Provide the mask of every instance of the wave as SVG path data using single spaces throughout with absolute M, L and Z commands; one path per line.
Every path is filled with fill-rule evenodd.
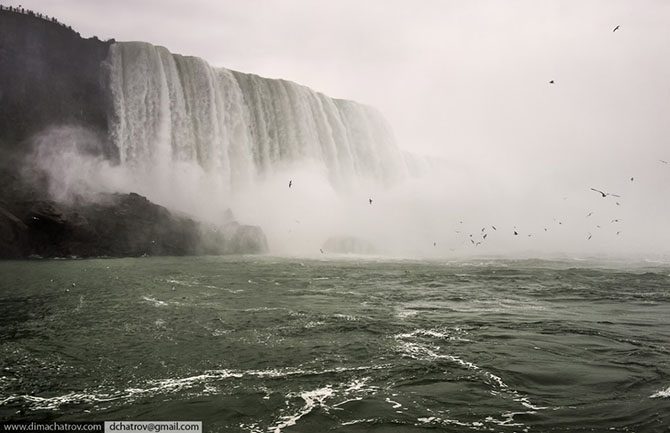
M 651 395 L 650 398 L 670 398 L 670 387 L 669 387 L 664 390 L 660 390 Z

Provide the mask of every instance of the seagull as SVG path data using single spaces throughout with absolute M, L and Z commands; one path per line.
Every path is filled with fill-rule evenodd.
M 490 226 L 494 229 L 492 230 L 496 230 L 497 231 L 496 227 L 494 226 Z
M 549 230 L 545 227 L 544 230 L 546 232 Z
M 555 84 L 554 80 L 550 80 L 549 83 L 550 84 Z
M 518 234 L 518 233 L 515 229 L 514 234 L 516 237 Z
M 483 237 L 483 239 L 486 239 L 487 235 L 488 234 L 484 234 Z
M 435 243 L 434 241 L 433 246 L 436 247 L 436 242 Z
M 289 180 L 288 187 L 291 188 L 292 186 L 292 180 Z
M 370 197 L 369 200 L 369 204 L 372 205 L 373 201 Z
M 620 197 L 620 195 L 615 194 L 611 193 L 607 193 L 600 190 L 598 190 L 594 188 L 589 188 L 593 191 L 600 193 L 602 196 L 604 198 L 610 195 L 614 197 Z
M 593 237 L 592 236 L 589 232 L 587 239 L 588 240 L 589 240 Z
M 590 217 L 593 213 L 594 212 L 589 212 L 586 217 Z
M 631 177 L 630 180 L 632 183 L 634 181 L 634 177 Z
M 618 24 L 613 30 L 613 32 L 616 32 L 620 27 Z
M 622 231 L 617 231 L 616 235 L 617 234 L 618 236 L 621 232 Z
M 620 206 L 620 203 L 618 202 L 615 203 L 617 204 L 615 205 Z
M 621 221 L 618 219 L 613 219 L 612 218 L 611 223 L 617 223 Z

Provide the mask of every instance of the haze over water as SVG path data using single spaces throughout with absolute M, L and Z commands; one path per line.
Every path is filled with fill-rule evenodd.
M 606 255 L 655 258 L 668 255 L 670 202 L 665 200 L 670 174 L 668 147 L 668 46 L 670 9 L 662 1 L 648 0 L 635 7 L 624 1 L 591 1 L 568 4 L 558 1 L 516 1 L 511 3 L 427 2 L 420 8 L 404 1 L 324 4 L 294 0 L 261 6 L 201 0 L 185 8 L 175 2 L 163 2 L 161 9 L 144 4 L 132 9 L 71 0 L 44 6 L 46 12 L 60 17 L 86 34 L 112 35 L 119 41 L 141 40 L 168 47 L 158 56 L 125 69 L 127 101 L 118 119 L 129 119 L 131 142 L 116 141 L 119 151 L 157 149 L 175 148 L 178 165 L 139 171 L 144 177 L 138 180 L 127 171 L 107 170 L 75 159 L 52 165 L 58 173 L 63 165 L 87 168 L 70 179 L 88 181 L 92 190 L 137 190 L 156 202 L 214 221 L 230 206 L 240 221 L 262 225 L 268 235 L 272 252 L 284 254 L 313 254 L 332 235 L 368 236 L 387 254 L 413 257 L 511 253 L 520 257 Z M 329 128 L 321 121 L 313 129 L 314 100 L 297 98 L 280 89 L 285 85 L 248 76 L 256 85 L 235 89 L 228 75 L 245 76 L 230 69 L 292 80 L 326 94 L 374 106 L 387 120 L 395 137 L 370 155 L 363 155 L 343 172 L 319 153 L 332 144 L 317 137 Z M 250 138 L 233 127 L 244 117 L 244 98 L 263 99 L 264 94 L 278 104 L 251 106 L 265 114 L 254 119 L 295 120 L 292 129 L 271 131 L 283 150 L 273 173 L 248 190 L 239 187 L 241 179 L 254 178 L 278 150 L 270 145 L 253 150 L 257 158 L 265 152 L 271 156 L 252 170 L 249 143 L 264 143 L 260 133 Z M 421 158 L 429 154 L 438 167 L 429 175 L 389 187 L 387 180 L 402 178 L 410 171 L 396 154 L 398 150 Z M 467 236 L 491 224 L 504 230 L 474 249 Z M 234 157 L 217 160 L 210 158 L 213 142 L 239 150 Z M 206 122 L 220 114 L 220 127 L 185 125 L 190 115 Z M 204 89 L 218 86 L 219 107 L 202 97 Z M 147 112 L 133 108 L 133 96 L 148 95 Z M 621 199 L 601 198 L 591 187 L 621 195 Z M 383 187 L 369 180 L 354 179 L 351 173 L 384 180 Z M 236 172 L 211 174 L 233 161 Z M 189 99 L 208 102 L 189 113 Z M 216 201 L 232 188 L 228 179 L 236 179 L 235 194 Z M 113 51 L 130 53 L 132 44 L 121 44 Z M 458 220 L 470 225 L 457 237 Z M 173 63 L 180 64 L 180 81 L 175 79 Z M 144 58 L 136 53 L 124 67 Z M 382 176 L 371 162 L 383 162 Z M 292 178 L 296 187 L 289 196 L 287 185 Z M 378 209 L 364 206 L 372 196 Z M 117 19 L 100 22 L 100 13 Z M 161 26 L 136 25 L 160 20 Z M 304 88 L 286 84 L 287 88 L 304 92 Z M 270 123 L 256 122 L 260 131 Z M 120 71 L 111 57 L 112 71 Z M 157 140 L 145 141 L 158 132 Z M 339 186 L 350 185 L 345 194 Z

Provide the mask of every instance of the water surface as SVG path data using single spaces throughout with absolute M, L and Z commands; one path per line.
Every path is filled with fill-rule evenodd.
M 669 431 L 670 416 L 670 267 L 597 266 L 585 263 L 526 261 L 450 262 L 284 259 L 265 257 L 162 258 L 0 262 L 0 418 L 4 420 L 202 420 L 207 432 L 448 432 Z

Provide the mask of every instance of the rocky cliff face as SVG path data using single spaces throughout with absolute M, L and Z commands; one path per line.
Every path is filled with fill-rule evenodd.
M 97 136 L 95 141 L 102 144 L 95 151 L 103 158 L 113 161 L 118 160 L 118 151 L 109 142 L 108 121 L 112 107 L 105 64 L 112 41 L 101 41 L 96 38 L 84 39 L 73 30 L 59 23 L 32 15 L 0 9 L 0 258 L 120 256 L 252 253 L 267 252 L 267 244 L 262 229 L 229 221 L 219 227 L 208 226 L 183 215 L 178 215 L 136 194 L 101 194 L 93 200 L 58 203 L 47 194 L 49 180 L 44 173 L 32 171 L 26 178 L 26 170 L 34 153 L 32 137 L 53 126 L 69 126 L 85 130 Z
M 152 203 L 144 197 L 132 194 L 106 194 L 98 196 L 94 202 L 64 204 L 43 200 L 31 200 L 0 204 L 0 258 L 121 256 L 261 253 L 267 251 L 267 243 L 263 232 L 257 227 L 240 225 L 232 222 L 220 227 L 203 224 L 185 216 L 176 215 L 165 208 Z
M 32 135 L 52 125 L 79 125 L 98 132 L 103 137 L 107 136 L 107 121 L 110 105 L 107 87 L 104 82 L 103 63 L 107 56 L 112 41 L 103 42 L 96 38 L 84 39 L 75 31 L 55 22 L 24 14 L 2 10 L 0 14 L 0 144 L 4 156 L 8 152 L 26 154 L 31 150 L 26 147 L 26 140 Z

